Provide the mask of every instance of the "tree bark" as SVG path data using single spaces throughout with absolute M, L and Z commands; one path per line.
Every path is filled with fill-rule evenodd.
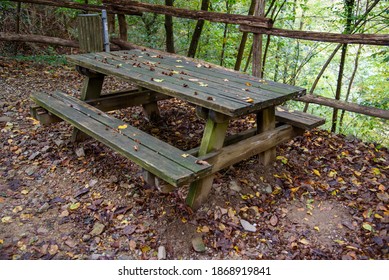
M 78 42 L 76 41 L 63 39 L 61 38 L 51 37 L 39 35 L 14 34 L 8 33 L 0 32 L 0 41 L 12 41 L 25 42 L 40 43 L 52 45 L 58 45 L 67 47 L 71 47 L 78 48 L 79 46 Z
M 128 40 L 128 33 L 126 17 L 124 14 L 118 14 L 119 33 L 119 36 L 121 40 L 126 41 Z
M 166 41 L 166 51 L 170 53 L 175 53 L 174 40 L 173 17 L 169 15 L 165 15 L 165 21 Z M 165 0 L 165 5 L 173 7 L 174 1 L 175 0 Z
M 197 21 L 195 29 L 193 34 L 192 37 L 187 56 L 190 57 L 194 58 L 195 56 L 199 41 L 202 31 L 204 24 L 204 20 L 201 19 Z M 202 0 L 201 9 L 201 10 L 206 11 L 207 11 L 209 6 L 210 0 Z
M 389 120 L 389 110 L 386 110 L 373 107 L 365 106 L 353 103 L 342 101 L 311 94 L 312 95 L 306 95 L 302 97 L 296 99 L 296 100 L 304 102 L 312 103 L 316 104 L 344 110 L 361 114 L 380 118 L 384 119 Z
M 243 32 L 241 40 L 238 51 L 236 62 L 234 68 L 234 70 L 239 71 L 240 69 L 243 57 L 244 51 L 249 33 L 247 32 Z M 256 1 L 254 0 L 252 0 L 250 6 L 249 10 L 248 15 L 253 15 Z

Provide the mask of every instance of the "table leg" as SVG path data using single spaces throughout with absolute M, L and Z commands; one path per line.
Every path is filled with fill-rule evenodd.
M 99 98 L 100 96 L 105 76 L 96 74 L 97 75 L 91 76 L 86 76 L 82 87 L 81 95 L 80 99 L 84 101 L 84 100 L 95 99 Z M 76 128 L 73 129 L 72 140 L 74 142 L 79 142 L 85 140 L 88 136 Z
M 261 133 L 275 128 L 275 107 L 273 106 L 268 108 L 267 108 L 257 113 L 257 133 Z M 270 164 L 275 161 L 276 155 L 276 148 L 274 147 L 260 154 L 259 155 L 259 159 L 261 163 L 265 166 L 269 165 Z
M 221 123 L 216 122 L 210 118 L 208 118 L 205 128 L 198 156 L 202 156 L 212 151 L 218 150 L 223 147 L 223 145 L 229 121 L 227 120 Z M 194 209 L 198 209 L 206 199 L 211 189 L 214 175 L 210 175 L 198 180 L 193 182 L 190 186 L 188 195 L 186 201 L 189 206 Z

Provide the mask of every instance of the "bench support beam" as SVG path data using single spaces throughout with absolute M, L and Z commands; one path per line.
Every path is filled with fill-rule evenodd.
M 275 121 L 275 110 L 274 106 L 273 106 L 258 112 L 257 115 L 257 130 L 258 134 L 271 130 L 275 128 L 276 119 Z M 259 155 L 260 162 L 265 166 L 267 166 L 274 162 L 276 157 L 276 148 L 274 147 L 264 152 Z

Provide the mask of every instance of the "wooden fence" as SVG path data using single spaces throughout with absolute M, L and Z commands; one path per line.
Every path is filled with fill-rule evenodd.
M 124 15 L 133 15 L 138 16 L 144 13 L 153 13 L 176 17 L 185 18 L 196 20 L 206 20 L 212 22 L 220 22 L 228 24 L 236 24 L 240 25 L 240 31 L 258 34 L 263 34 L 305 40 L 309 40 L 342 44 L 353 44 L 380 45 L 389 46 L 389 34 L 339 34 L 323 32 L 298 31 L 273 28 L 273 23 L 271 19 L 259 16 L 228 14 L 205 11 L 197 11 L 178 8 L 168 6 L 142 3 L 134 1 L 118 0 L 103 0 L 103 5 L 97 5 L 83 4 L 65 0 L 12 0 L 10 1 L 45 5 L 99 12 L 104 8 L 109 13 L 119 15 L 120 38 L 112 41 L 117 44 L 112 49 L 137 47 L 133 44 L 126 42 L 126 32 L 127 28 Z M 389 118 L 389 110 L 385 110 L 373 107 L 338 100 L 315 95 L 311 93 L 306 96 L 302 97 L 296 100 L 308 103 L 313 103 L 347 111 L 377 117 L 388 120 Z M 36 35 L 10 34 L 0 32 L 0 40 L 7 41 L 21 41 L 36 42 L 48 44 L 55 44 L 72 47 L 78 47 L 78 42 L 75 41 Z M 253 55 L 258 57 L 258 53 L 254 53 Z

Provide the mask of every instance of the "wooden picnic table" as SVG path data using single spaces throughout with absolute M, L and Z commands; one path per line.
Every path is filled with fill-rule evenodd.
M 275 160 L 275 146 L 294 137 L 297 130 L 306 126 L 316 126 L 318 121 L 307 124 L 306 115 L 293 118 L 296 125 L 284 124 L 276 127 L 276 117 L 288 119 L 284 114 L 285 110 L 274 107 L 288 100 L 305 94 L 306 89 L 265 80 L 200 61 L 148 49 L 140 50 L 132 50 L 109 52 L 89 53 L 67 56 L 68 60 L 76 65 L 80 73 L 86 75 L 81 94 L 81 101 L 72 100 L 68 97 L 61 97 L 63 102 L 74 102 L 69 106 L 80 108 L 88 117 L 96 110 L 90 104 L 103 111 L 136 105 L 142 105 L 151 120 L 159 116 L 157 101 L 165 98 L 172 97 L 194 104 L 198 115 L 206 119 L 202 140 L 199 148 L 188 153 L 168 147 L 166 143 L 156 142 L 142 132 L 133 133 L 133 135 L 143 135 L 142 141 L 149 143 L 147 147 L 156 150 L 158 146 L 165 146 L 156 152 L 156 154 L 166 154 L 165 158 L 175 159 L 181 165 L 193 172 L 175 179 L 167 173 L 177 167 L 163 169 L 160 165 L 167 165 L 152 159 L 147 153 L 140 157 L 139 151 L 126 151 L 118 144 L 112 144 L 110 138 L 101 132 L 97 133 L 90 125 L 84 124 L 80 117 L 65 116 L 60 109 L 43 101 L 36 95 L 32 98 L 40 105 L 79 128 L 132 159 L 146 169 L 172 184 L 177 185 L 191 180 L 187 203 L 194 208 L 199 207 L 209 194 L 215 172 L 259 153 L 264 166 Z M 251 113 L 257 114 L 257 126 L 254 132 L 250 131 L 234 137 L 233 142 L 226 138 L 226 132 L 230 120 Z M 139 90 L 124 92 L 120 95 L 102 96 L 101 91 L 105 75 L 117 77 L 139 87 Z M 109 120 L 99 120 L 99 122 L 109 123 L 113 127 L 119 123 Z M 101 114 L 94 118 L 101 119 Z M 299 124 L 304 123 L 303 127 L 299 128 Z M 226 146 L 227 141 L 233 144 Z M 127 137 L 131 137 L 130 133 L 126 133 Z M 197 164 L 190 164 L 191 160 Z

